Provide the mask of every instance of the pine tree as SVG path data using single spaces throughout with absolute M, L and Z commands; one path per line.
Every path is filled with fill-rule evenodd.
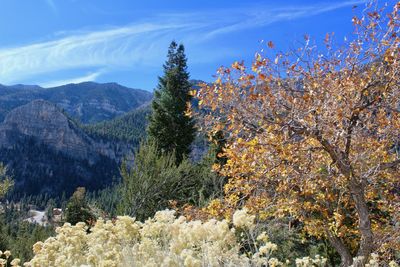
M 176 155 L 176 163 L 179 164 L 191 151 L 190 146 L 195 138 L 195 132 L 194 121 L 189 117 L 185 115 L 186 105 L 191 99 L 189 93 L 191 86 L 189 79 L 189 74 L 187 70 L 187 59 L 184 52 L 184 46 L 173 41 L 170 45 L 168 52 L 167 60 L 163 67 L 164 69 L 164 75 L 159 78 L 159 82 L 152 105 L 153 111 L 149 121 L 148 131 L 149 139 L 156 142 L 162 153 L 175 151 Z
M 74 225 L 79 222 L 84 222 L 90 224 L 91 221 L 95 220 L 95 216 L 91 212 L 86 200 L 86 191 L 84 187 L 78 187 L 71 198 L 70 199 L 67 205 L 65 216 L 65 220 L 70 223 Z

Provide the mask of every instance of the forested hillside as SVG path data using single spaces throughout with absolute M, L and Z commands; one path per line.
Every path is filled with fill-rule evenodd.
M 83 129 L 92 136 L 99 138 L 104 138 L 108 140 L 121 141 L 127 142 L 133 144 L 136 148 L 139 144 L 145 137 L 147 123 L 151 110 L 150 106 L 145 106 L 129 112 L 112 120 L 100 122 L 93 124 L 83 125 Z
M 47 194 L 55 198 L 61 197 L 63 192 L 69 197 L 78 186 L 84 186 L 91 190 L 97 190 L 111 184 L 113 180 L 119 179 L 119 164 L 115 161 L 102 155 L 95 163 L 91 163 L 86 160 L 77 159 L 56 151 L 43 144 L 39 143 L 33 139 L 25 139 L 15 143 L 12 148 L 0 148 L 0 161 L 6 163 L 9 170 L 9 174 L 14 178 L 15 185 L 10 193 L 13 198 L 18 199 L 25 195 L 34 195 Z

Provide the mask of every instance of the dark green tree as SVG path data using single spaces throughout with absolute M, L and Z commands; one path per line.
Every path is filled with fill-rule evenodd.
M 74 225 L 79 222 L 84 222 L 89 224 L 92 220 L 95 220 L 95 216 L 91 212 L 86 200 L 86 191 L 84 187 L 78 187 L 72 196 L 67 205 L 66 211 L 65 214 L 65 220 L 70 223 Z
M 139 149 L 136 151 L 134 164 L 130 168 L 124 163 L 121 168 L 122 183 L 118 208 L 118 213 L 130 215 L 135 217 L 140 220 L 144 220 L 154 215 L 156 211 L 168 208 L 170 200 L 188 202 L 198 191 L 200 181 L 196 180 L 197 177 L 191 177 L 191 172 L 192 166 L 188 159 L 184 159 L 179 165 L 175 165 L 175 157 L 173 153 L 168 152 L 160 154 L 156 143 L 151 141 L 141 144 Z
M 152 105 L 153 110 L 149 120 L 148 133 L 149 139 L 156 142 L 161 152 L 175 152 L 176 162 L 178 164 L 190 153 L 191 149 L 190 147 L 195 137 L 195 124 L 193 120 L 185 114 L 187 102 L 191 101 L 191 97 L 189 93 L 191 86 L 189 79 L 189 74 L 187 70 L 187 60 L 184 50 L 184 46 L 173 41 L 170 45 L 166 63 L 163 65 L 164 71 L 163 77 L 159 77 L 159 82 Z
M 46 215 L 49 220 L 51 220 L 53 217 L 53 209 L 57 207 L 55 200 L 52 198 L 48 200 L 46 206 Z
M 7 174 L 7 169 L 0 161 L 0 198 L 4 196 L 7 192 L 13 185 L 14 184 L 10 177 Z

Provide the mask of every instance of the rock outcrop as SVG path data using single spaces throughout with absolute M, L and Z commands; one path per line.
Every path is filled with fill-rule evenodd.
M 3 123 L 0 127 L 0 133 L 6 132 L 6 138 L 0 138 L 0 145 L 5 146 L 12 146 L 16 138 L 25 136 L 34 138 L 56 150 L 75 157 L 82 158 L 92 158 L 90 139 L 86 140 L 85 136 L 77 130 L 71 122 L 55 105 L 43 100 L 36 100 L 12 110 L 6 117 Z

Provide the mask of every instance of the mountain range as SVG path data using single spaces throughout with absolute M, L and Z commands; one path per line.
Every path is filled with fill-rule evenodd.
M 37 99 L 42 99 L 55 104 L 69 115 L 78 121 L 85 124 L 98 122 L 115 118 L 135 109 L 149 104 L 153 96 L 150 92 L 144 90 L 125 87 L 116 83 L 106 83 L 102 84 L 93 82 L 85 82 L 77 84 L 69 84 L 57 87 L 49 88 L 44 88 L 34 85 L 16 85 L 10 86 L 0 85 L 0 123 L 5 118 L 6 114 L 15 108 Z

